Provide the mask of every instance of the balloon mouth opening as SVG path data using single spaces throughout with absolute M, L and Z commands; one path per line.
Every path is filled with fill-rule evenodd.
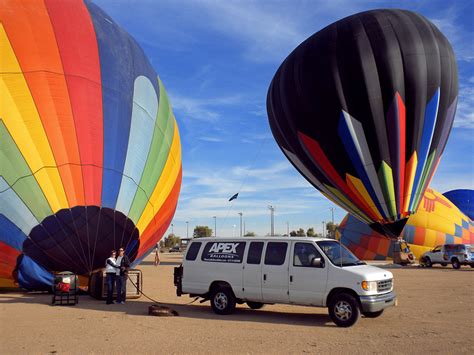
M 408 220 L 408 218 L 404 218 L 395 222 L 385 224 L 377 223 L 370 224 L 370 227 L 375 231 L 390 238 L 394 239 L 398 238 L 401 234 Z
M 68 209 L 63 209 L 52 215 L 47 217 L 38 225 L 33 228 L 23 243 L 23 253 L 49 271 L 70 271 L 80 275 L 89 275 L 94 271 L 105 267 L 105 262 L 112 250 L 124 249 L 131 262 L 136 259 L 139 246 L 139 232 L 133 221 L 121 212 L 109 208 L 94 206 L 78 206 Z

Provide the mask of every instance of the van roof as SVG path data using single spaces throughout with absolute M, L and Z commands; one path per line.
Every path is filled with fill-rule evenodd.
M 291 237 L 283 236 L 264 236 L 260 237 L 256 236 L 250 237 L 234 237 L 236 238 L 228 237 L 212 237 L 192 238 L 191 241 L 220 241 L 224 242 L 239 241 L 336 241 L 338 240 L 328 238 L 314 237 L 294 236 L 296 237 L 290 236 Z

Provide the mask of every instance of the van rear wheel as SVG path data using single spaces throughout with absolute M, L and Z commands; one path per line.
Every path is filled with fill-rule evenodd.
M 264 305 L 263 303 L 257 302 L 252 302 L 248 301 L 250 302 L 246 302 L 249 308 L 254 309 L 252 310 L 257 310 L 262 308 Z
M 216 314 L 225 315 L 231 314 L 235 309 L 236 304 L 236 300 L 232 290 L 227 287 L 220 287 L 222 288 L 217 288 L 212 292 L 210 300 L 211 307 Z
M 341 293 L 334 296 L 331 300 L 328 308 L 330 317 L 335 324 L 340 327 L 350 327 L 356 323 L 360 316 L 360 308 L 357 299 L 353 296 L 347 293 Z

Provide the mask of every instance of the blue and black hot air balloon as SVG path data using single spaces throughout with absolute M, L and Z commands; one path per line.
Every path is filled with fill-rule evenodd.
M 458 94 L 457 68 L 453 49 L 444 35 L 425 17 L 411 11 L 382 9 L 358 13 L 331 24 L 304 41 L 282 63 L 271 82 L 267 99 L 267 110 L 273 135 L 286 156 L 308 181 L 330 199 L 375 229 L 390 237 L 399 235 L 409 215 L 415 212 L 439 162 L 454 120 Z

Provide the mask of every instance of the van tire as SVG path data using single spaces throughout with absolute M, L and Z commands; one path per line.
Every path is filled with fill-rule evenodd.
M 356 323 L 360 316 L 360 306 L 358 301 L 355 297 L 350 294 L 346 293 L 339 293 L 332 297 L 328 307 L 329 315 L 333 322 L 339 327 L 350 327 Z
M 373 312 L 363 312 L 364 317 L 369 318 L 376 318 L 382 315 L 384 311 L 385 310 L 379 310 L 381 311 Z
M 424 263 L 425 267 L 432 267 L 432 263 L 430 258 L 429 257 L 425 257 L 424 259 Z
M 217 314 L 222 315 L 227 315 L 233 313 L 235 309 L 236 303 L 236 299 L 231 288 L 227 287 L 220 287 L 214 289 L 211 293 L 210 301 L 212 310 Z
M 461 265 L 458 259 L 457 258 L 453 258 L 451 262 L 452 263 L 452 267 L 455 269 L 460 269 Z
M 263 308 L 264 304 L 259 302 L 252 302 L 248 301 L 250 302 L 246 302 L 249 308 L 254 309 L 252 310 L 257 310 Z

